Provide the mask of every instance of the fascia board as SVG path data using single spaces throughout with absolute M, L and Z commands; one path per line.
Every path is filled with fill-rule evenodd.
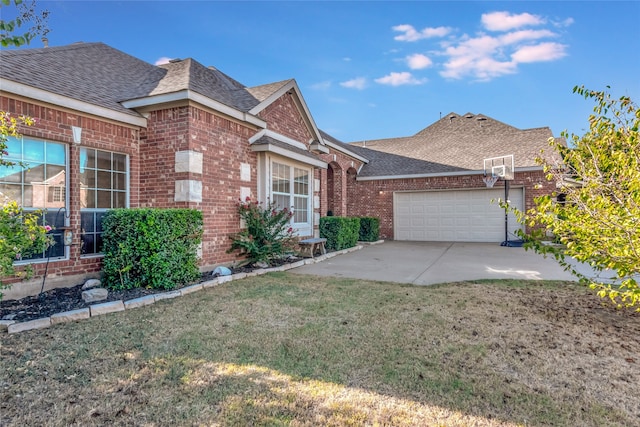
M 252 115 L 228 106 L 191 90 L 187 89 L 171 93 L 156 95 L 124 101 L 121 103 L 124 107 L 132 109 L 179 101 L 189 100 L 203 105 L 214 110 L 241 121 L 247 122 L 262 128 L 266 128 L 266 122 Z
M 325 144 L 330 147 L 347 155 L 351 157 L 361 161 L 364 163 L 369 163 L 369 160 L 359 155 L 347 150 L 340 146 L 331 142 L 332 141 L 325 141 Z
M 329 148 L 325 146 L 325 145 L 318 142 L 312 142 L 309 148 L 312 150 L 314 150 L 324 154 L 328 154 L 330 152 Z
M 263 129 L 248 139 L 251 145 L 264 136 L 267 136 L 290 145 L 303 150 L 307 150 L 309 148 L 305 144 L 275 132 L 268 129 Z
M 393 175 L 377 176 L 357 177 L 356 180 L 359 181 L 388 180 L 406 179 L 425 178 L 447 177 L 458 176 L 483 175 L 485 171 L 476 171 L 470 170 L 468 171 L 462 171 L 438 173 L 422 174 Z M 544 169 L 541 167 L 525 167 L 521 168 L 515 168 L 513 173 L 539 171 Z
M 271 145 L 273 144 L 261 144 L 259 145 L 252 145 L 251 147 L 252 151 L 257 152 L 267 152 L 277 154 L 286 158 L 310 165 L 326 169 L 328 166 L 328 164 L 318 159 L 313 159 L 295 152 L 289 151 L 282 147 Z
M 147 122 L 146 118 L 119 112 L 87 102 L 81 101 L 27 85 L 0 78 L 0 86 L 3 92 L 11 93 L 17 95 L 65 108 L 119 122 L 145 128 L 147 127 Z

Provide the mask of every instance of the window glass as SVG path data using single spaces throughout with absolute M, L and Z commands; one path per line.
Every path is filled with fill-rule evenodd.
M 67 192 L 67 165 L 65 144 L 26 138 L 18 138 L 10 137 L 7 141 L 7 154 L 3 156 L 6 161 L 19 163 L 11 167 L 5 166 L 0 167 L 0 197 L 17 202 L 28 213 L 38 213 L 40 220 L 40 225 L 49 225 L 55 228 L 64 227 L 65 219 Z M 52 235 L 56 244 L 47 251 L 32 255 L 29 260 L 43 259 L 48 257 L 55 258 L 65 257 L 65 250 L 62 241 L 62 229 L 53 229 Z
M 127 155 L 88 148 L 81 148 L 80 157 L 80 174 L 81 186 L 80 190 L 81 206 L 81 222 L 82 226 L 81 235 L 82 246 L 81 253 L 87 255 L 102 253 L 102 219 L 105 212 L 109 209 L 127 207 L 128 194 L 127 183 Z
M 294 214 L 291 222 L 300 224 L 310 222 L 310 217 L 309 211 L 310 189 L 309 181 L 310 179 L 310 171 L 306 169 L 292 167 L 276 162 L 272 162 L 272 199 L 279 209 L 288 208 L 292 209 Z

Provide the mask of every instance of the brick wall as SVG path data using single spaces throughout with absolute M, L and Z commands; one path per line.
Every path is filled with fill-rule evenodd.
M 142 138 L 141 155 L 143 166 L 141 174 L 141 184 L 144 189 L 141 195 L 141 205 L 159 207 L 185 207 L 202 210 L 204 219 L 204 227 L 201 266 L 205 268 L 234 260 L 235 256 L 226 252 L 230 245 L 229 235 L 239 231 L 240 222 L 237 210 L 241 187 L 248 187 L 254 196 L 257 192 L 257 168 L 256 154 L 250 150 L 248 140 L 257 130 L 220 115 L 192 106 L 184 106 L 155 111 L 150 114 L 148 127 Z M 202 202 L 174 202 L 176 180 L 194 180 L 202 182 Z M 184 172 L 175 172 L 175 152 L 188 150 L 203 154 L 202 173 Z M 250 181 L 241 181 L 241 163 L 249 164 L 251 171 Z
M 362 162 L 355 160 L 341 152 L 331 148 L 329 154 L 323 154 L 319 156 L 322 160 L 328 163 L 330 167 L 325 171 L 323 180 L 321 186 L 324 194 L 321 198 L 321 215 L 326 217 L 327 211 L 331 210 L 334 216 L 349 216 L 348 201 L 349 196 L 348 187 L 348 177 L 350 173 L 355 174 L 357 169 L 361 167 Z
M 101 268 L 101 257 L 82 257 L 80 251 L 80 147 L 87 147 L 127 154 L 130 162 L 130 206 L 135 207 L 139 202 L 138 184 L 140 165 L 138 158 L 139 148 L 139 130 L 131 126 L 121 125 L 76 113 L 53 108 L 30 101 L 0 96 L 0 110 L 11 112 L 11 116 L 26 115 L 36 119 L 36 125 L 29 127 L 21 127 L 20 132 L 26 137 L 64 143 L 68 146 L 69 198 L 69 223 L 74 236 L 68 260 L 53 260 L 49 263 L 47 271 L 47 281 L 63 276 L 84 273 L 90 274 L 99 272 Z M 46 266 L 44 262 L 34 263 L 34 280 L 41 280 Z M 82 127 L 82 140 L 80 145 L 73 143 L 72 126 Z M 12 280 L 2 280 L 9 283 Z
M 259 117 L 263 120 L 268 123 L 268 129 L 285 136 L 300 142 L 308 146 L 312 137 L 310 131 L 300 113 L 300 112 L 293 99 L 293 95 L 285 94 L 267 107 L 259 113 Z

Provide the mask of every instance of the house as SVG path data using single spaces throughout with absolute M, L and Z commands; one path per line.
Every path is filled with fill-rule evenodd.
M 127 207 L 195 208 L 204 212 L 204 234 L 200 254 L 202 270 L 233 261 L 235 255 L 226 253 L 230 244 L 229 235 L 241 229 L 235 203 L 248 197 L 262 201 L 270 200 L 294 209 L 292 226 L 300 237 L 316 236 L 321 215 L 380 216 L 382 238 L 408 240 L 501 241 L 493 223 L 504 224 L 503 212 L 489 200 L 499 194 L 500 181 L 491 191 L 483 184 L 482 158 L 515 153 L 516 169 L 512 200 L 519 207 L 530 207 L 534 196 L 550 190 L 533 159 L 551 134 L 549 129 L 520 130 L 480 115 L 451 114 L 411 137 L 346 144 L 319 130 L 294 79 L 248 88 L 214 67 L 206 67 L 193 59 L 175 60 L 157 67 L 101 43 L 79 43 L 66 46 L 0 51 L 0 110 L 36 118 L 36 125 L 22 129 L 23 138 L 9 140 L 9 159 L 30 164 L 27 170 L 0 170 L 0 193 L 22 204 L 27 210 L 47 208 L 44 221 L 58 228 L 67 227 L 73 234 L 72 245 L 63 246 L 61 233 L 55 236 L 58 243 L 49 258 L 46 288 L 98 274 L 101 267 L 101 219 L 108 209 Z M 48 254 L 35 256 L 36 279 L 6 292 L 6 298 L 39 290 Z

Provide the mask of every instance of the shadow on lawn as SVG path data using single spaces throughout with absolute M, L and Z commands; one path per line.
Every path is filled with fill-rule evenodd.
M 551 365 L 574 361 L 558 359 L 559 351 L 578 346 L 576 323 L 598 332 L 616 324 L 614 312 L 569 304 L 572 293 L 545 293 L 545 286 L 496 288 L 489 285 L 460 284 L 427 288 L 351 280 L 313 279 L 300 284 L 298 276 L 278 273 L 226 285 L 140 309 L 48 329 L 3 337 L 0 365 L 0 425 L 195 425 L 210 424 L 231 425 L 452 425 L 634 425 L 628 414 L 640 415 L 640 408 L 627 408 L 626 413 L 584 395 L 590 391 L 563 380 L 578 376 L 582 368 L 595 384 L 601 379 L 588 368 L 610 359 L 607 347 L 596 349 L 599 354 L 559 376 L 541 365 L 547 357 Z M 552 331 L 558 335 L 549 344 L 570 346 L 559 349 L 526 347 Z M 631 329 L 608 332 L 617 339 L 640 330 L 638 317 L 627 319 Z M 601 387 L 615 387 L 612 383 L 618 372 L 603 372 Z M 523 336 L 508 335 L 522 319 L 529 320 Z M 633 382 L 638 369 L 630 363 L 620 368 Z M 627 351 L 634 353 L 638 345 L 632 338 Z

